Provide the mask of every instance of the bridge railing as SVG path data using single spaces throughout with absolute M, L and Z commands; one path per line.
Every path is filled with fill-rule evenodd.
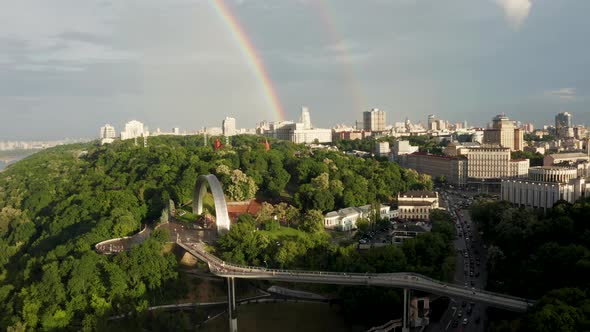
M 394 277 L 401 280 L 411 281 L 416 284 L 421 284 L 422 286 L 429 287 L 436 285 L 457 290 L 462 290 L 468 293 L 474 291 L 479 295 L 485 295 L 490 299 L 499 298 L 510 299 L 516 301 L 531 304 L 535 303 L 524 298 L 508 295 L 495 293 L 481 289 L 472 289 L 449 283 L 444 282 L 419 274 L 410 272 L 406 273 L 390 273 L 386 274 L 368 273 L 342 272 L 303 270 L 295 270 L 277 269 L 254 266 L 243 265 L 225 262 L 216 256 L 207 252 L 202 248 L 197 245 L 192 247 L 188 246 L 194 249 L 208 260 L 210 264 L 217 272 L 223 272 L 223 270 L 237 274 L 247 275 L 255 272 L 276 275 L 286 275 L 334 277 L 361 278 L 365 279 L 368 277 L 379 279 L 387 277 Z

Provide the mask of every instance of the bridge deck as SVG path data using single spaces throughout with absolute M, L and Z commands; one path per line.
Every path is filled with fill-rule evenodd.
M 411 273 L 372 274 L 368 273 L 346 273 L 319 271 L 289 270 L 270 269 L 259 267 L 240 266 L 226 262 L 207 252 L 201 243 L 177 242 L 177 244 L 196 257 L 207 263 L 211 272 L 219 277 L 229 277 L 310 283 L 375 286 L 405 288 L 423 291 L 430 293 L 468 300 L 485 304 L 495 307 L 518 312 L 525 312 L 535 303 L 526 299 L 500 294 L 478 289 L 463 287 L 435 280 L 422 275 Z

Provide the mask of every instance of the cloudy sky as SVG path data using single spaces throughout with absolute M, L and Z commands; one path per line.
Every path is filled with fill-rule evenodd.
M 574 122 L 590 124 L 590 47 L 588 43 L 590 0 L 224 0 L 241 24 L 263 60 L 288 119 L 297 119 L 301 105 L 309 105 L 314 125 L 323 127 L 360 120 L 362 111 L 374 107 L 386 110 L 389 124 L 407 118 L 424 122 L 429 112 L 450 120 L 483 124 L 502 111 L 513 119 L 541 124 L 551 122 L 555 113 L 562 110 L 574 113 Z M 67 137 L 94 137 L 103 123 L 111 123 L 119 130 L 126 121 L 137 118 L 151 128 L 192 130 L 220 125 L 226 115 L 237 117 L 238 127 L 252 127 L 260 120 L 277 120 L 251 65 L 210 0 L 36 0 L 6 1 L 0 15 L 0 139 L 51 139 Z

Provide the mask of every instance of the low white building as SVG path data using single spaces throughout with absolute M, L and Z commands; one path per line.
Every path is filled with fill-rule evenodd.
M 351 207 L 345 208 L 335 211 L 328 212 L 324 217 L 324 228 L 333 230 L 346 231 L 356 229 L 356 223 L 359 218 L 365 218 L 370 219 L 372 212 L 371 204 L 358 207 Z M 379 209 L 379 214 L 380 218 L 389 217 L 390 211 L 390 207 L 382 204 Z
M 430 216 L 430 212 L 434 209 L 439 209 L 439 198 L 437 192 L 425 191 L 411 191 L 398 194 L 398 218 L 401 220 L 429 220 Z

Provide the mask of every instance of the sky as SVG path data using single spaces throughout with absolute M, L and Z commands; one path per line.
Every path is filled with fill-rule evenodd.
M 553 123 L 556 112 L 567 111 L 573 114 L 574 123 L 590 125 L 590 45 L 588 41 L 590 0 L 224 0 L 256 49 L 289 120 L 297 120 L 302 106 L 309 106 L 315 127 L 329 127 L 361 120 L 363 111 L 375 108 L 386 110 L 389 124 L 407 119 L 424 122 L 429 113 L 451 121 L 485 125 L 495 114 L 504 113 L 512 119 L 539 125 Z M 228 25 L 216 11 L 212 0 L 51 0 L 22 0 L 3 5 L 0 19 L 0 140 L 53 139 L 80 137 L 97 137 L 100 126 L 110 122 L 120 131 L 125 122 L 135 119 L 143 122 L 151 129 L 171 131 L 172 126 L 191 131 L 207 127 L 219 127 L 225 115 L 236 117 L 238 127 L 254 127 L 256 122 L 279 120 L 250 61 L 244 54 Z

